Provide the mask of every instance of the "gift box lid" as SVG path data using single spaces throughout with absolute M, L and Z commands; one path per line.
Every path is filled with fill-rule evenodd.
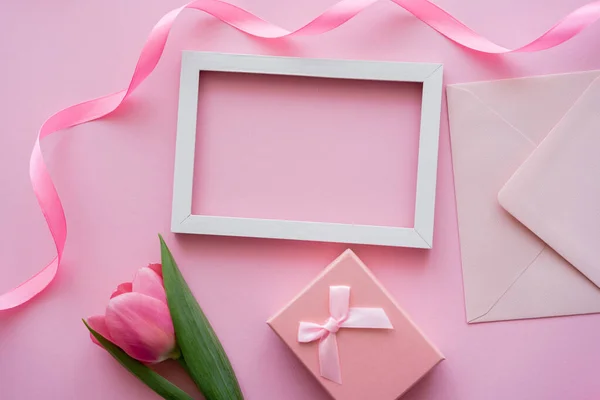
M 396 303 L 363 263 L 351 250 L 347 250 L 332 263 L 294 299 L 267 322 L 274 331 L 289 347 L 335 400 L 395 400 L 404 393 L 444 358 Z M 339 375 L 341 383 L 323 377 L 320 364 L 320 348 L 323 338 L 306 343 L 299 343 L 299 332 L 300 322 L 324 324 L 330 319 L 330 292 L 332 287 L 347 287 L 350 293 L 349 308 L 382 308 L 392 326 L 386 329 L 340 328 L 334 333 L 339 362 Z

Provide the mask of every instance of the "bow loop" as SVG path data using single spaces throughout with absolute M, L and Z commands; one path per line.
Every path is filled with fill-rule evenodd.
M 302 343 L 306 343 L 314 341 L 320 339 L 327 333 L 321 325 L 315 323 L 307 322 L 300 322 L 298 334 L 298 342 Z
M 341 322 L 346 318 L 349 310 L 350 287 L 346 286 L 330 286 L 330 292 L 329 309 L 331 317 Z
M 392 329 L 393 329 L 391 322 L 382 308 L 349 308 L 350 292 L 350 286 L 330 286 L 330 318 L 322 325 L 310 322 L 300 322 L 298 334 L 298 341 L 305 344 L 319 339 L 319 359 L 321 376 L 334 382 L 341 384 L 341 369 L 339 363 L 339 359 L 337 339 L 337 332 L 342 328 Z

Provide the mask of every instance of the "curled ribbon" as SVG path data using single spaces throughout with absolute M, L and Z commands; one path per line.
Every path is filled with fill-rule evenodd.
M 321 376 L 338 384 L 342 383 L 337 340 L 337 333 L 340 328 L 392 329 L 394 329 L 383 308 L 349 308 L 350 286 L 330 286 L 330 318 L 322 325 L 310 322 L 300 322 L 298 333 L 298 342 L 305 343 L 319 340 L 319 359 Z
M 63 109 L 50 117 L 41 127 L 33 148 L 30 160 L 30 179 L 35 194 L 54 241 L 57 252 L 56 257 L 38 273 L 14 289 L 0 296 L 0 310 L 6 310 L 25 303 L 37 295 L 51 283 L 58 270 L 66 242 L 67 226 L 63 208 L 58 194 L 46 167 L 40 146 L 40 141 L 54 132 L 105 117 L 117 109 L 123 102 L 152 72 L 160 59 L 173 23 L 184 9 L 193 9 L 202 11 L 247 34 L 263 38 L 280 38 L 295 35 L 317 35 L 333 30 L 348 21 L 378 0 L 342 0 L 302 27 L 292 32 L 261 19 L 247 11 L 221 0 L 195 0 L 164 15 L 153 28 L 142 50 L 129 85 L 126 89 Z M 476 33 L 439 7 L 427 0 L 390 0 L 410 13 L 450 40 L 469 49 L 485 53 L 532 52 L 554 47 L 572 38 L 600 17 L 600 0 L 595 1 L 581 7 L 566 16 L 540 37 L 519 48 L 509 49 L 496 44 Z

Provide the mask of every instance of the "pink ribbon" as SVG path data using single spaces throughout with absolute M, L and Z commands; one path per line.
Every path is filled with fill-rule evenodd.
M 0 310 L 10 309 L 29 301 L 49 285 L 57 273 L 64 250 L 67 234 L 67 226 L 63 208 L 56 189 L 48 172 L 40 147 L 40 141 L 54 132 L 105 117 L 117 109 L 123 102 L 152 72 L 160 59 L 173 23 L 184 9 L 193 9 L 206 12 L 227 24 L 249 35 L 265 38 L 280 38 L 293 35 L 316 35 L 330 31 L 345 23 L 378 0 L 342 0 L 302 27 L 294 31 L 290 31 L 268 22 L 240 8 L 220 0 L 195 0 L 164 15 L 152 30 L 142 50 L 129 85 L 125 90 L 71 106 L 56 113 L 43 124 L 34 145 L 30 160 L 30 177 L 33 189 L 54 241 L 57 252 L 56 257 L 38 273 L 14 289 L 0 296 Z M 509 49 L 498 45 L 479 35 L 437 6 L 427 0 L 389 0 L 406 10 L 441 34 L 458 44 L 473 50 L 486 53 L 530 52 L 542 50 L 557 46 L 573 37 L 600 17 L 600 0 L 585 5 L 569 14 L 540 37 L 519 48 Z
M 338 384 L 342 383 L 337 340 L 337 333 L 340 328 L 392 329 L 394 329 L 383 308 L 349 308 L 350 286 L 330 286 L 330 318 L 322 325 L 310 322 L 300 322 L 298 333 L 298 342 L 305 343 L 320 340 L 318 350 L 321 376 Z

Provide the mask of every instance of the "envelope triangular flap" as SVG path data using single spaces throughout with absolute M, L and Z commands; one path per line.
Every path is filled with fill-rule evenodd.
M 593 81 L 553 130 L 522 165 L 499 193 L 499 203 L 510 213 L 598 286 L 600 286 L 600 174 L 600 77 Z
M 586 71 L 586 72 L 540 76 L 463 84 L 459 87 L 469 91 L 518 130 L 528 137 L 535 145 L 539 144 L 548 133 L 559 121 L 582 93 L 596 77 L 600 76 L 600 71 Z

